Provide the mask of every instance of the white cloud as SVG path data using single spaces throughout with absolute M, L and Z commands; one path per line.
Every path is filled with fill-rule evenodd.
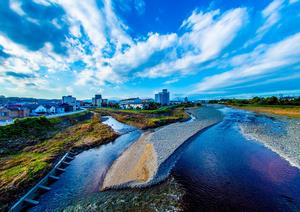
M 286 6 L 285 2 L 287 1 L 285 0 L 274 0 L 269 4 L 267 5 L 265 9 L 261 12 L 261 15 L 263 19 L 263 23 L 256 31 L 256 36 L 252 39 L 245 43 L 244 47 L 247 47 L 261 40 L 266 33 L 280 21 L 281 17 L 281 12 L 284 8 Z
M 68 21 L 70 22 L 72 27 L 71 31 L 75 37 L 80 36 L 79 30 L 80 26 L 82 26 L 90 39 L 95 48 L 95 54 L 100 56 L 101 50 L 105 45 L 107 41 L 106 37 L 104 33 L 105 31 L 103 27 L 105 26 L 103 14 L 101 14 L 97 8 L 97 3 L 93 0 L 79 1 L 69 0 L 54 0 L 55 2 L 63 7 L 67 14 Z
M 280 11 L 284 6 L 285 1 L 283 0 L 274 0 L 262 11 L 262 15 L 265 20 L 264 24 L 257 30 L 257 33 L 259 37 L 263 36 L 264 33 L 273 26 L 280 20 L 281 16 Z
M 33 0 L 33 2 L 37 3 L 35 4 L 40 4 L 46 6 L 50 6 L 51 5 L 50 0 Z
M 142 41 L 138 42 L 130 47 L 126 52 L 122 53 L 120 52 L 114 57 L 110 60 L 109 61 L 115 71 L 129 72 L 132 69 L 137 67 L 148 60 L 151 55 L 153 55 L 153 53 L 161 51 L 175 44 L 177 40 L 177 36 L 175 33 L 167 35 L 160 35 L 157 33 L 153 34 L 150 34 L 146 41 Z
M 236 69 L 212 76 L 206 78 L 200 83 L 197 86 L 196 92 L 202 92 L 222 88 L 229 86 L 238 84 L 242 82 L 250 81 L 254 78 L 263 76 L 268 73 L 273 72 L 280 70 L 285 67 L 299 63 L 300 53 L 300 32 L 272 45 L 265 46 L 264 52 L 259 49 L 253 50 L 255 51 L 248 54 L 251 55 L 255 55 L 254 59 L 249 61 L 245 60 L 244 65 L 235 67 Z M 259 53 L 256 52 L 259 51 Z
M 136 10 L 139 15 L 140 15 L 144 14 L 146 7 L 145 1 L 143 0 L 136 0 L 134 1 L 135 5 L 134 5 Z
M 181 58 L 176 57 L 172 60 L 147 69 L 140 73 L 139 76 L 156 78 L 157 77 L 168 76 L 177 72 L 184 74 L 189 74 L 191 70 L 197 68 L 197 66 L 218 56 L 224 48 L 228 46 L 236 36 L 238 32 L 247 20 L 247 10 L 243 8 L 238 8 L 229 11 L 221 15 L 219 11 L 213 11 L 206 13 L 198 12 L 194 11 L 192 15 L 188 19 L 184 21 L 181 27 L 189 31 L 185 33 L 179 38 L 179 43 L 177 48 L 182 48 L 184 50 L 184 54 Z
M 22 6 L 20 1 L 18 0 L 10 0 L 9 3 L 10 9 L 11 9 L 18 14 L 18 15 L 23 16 L 26 14 L 21 7 Z
M 165 85 L 167 85 L 175 83 L 179 81 L 179 79 L 177 78 L 173 78 L 175 79 L 168 80 L 163 83 Z

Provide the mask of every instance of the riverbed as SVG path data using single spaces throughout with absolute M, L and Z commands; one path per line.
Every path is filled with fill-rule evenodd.
M 281 119 L 271 118 L 250 112 L 228 108 L 216 108 L 224 113 L 224 120 L 220 123 L 213 126 L 198 134 L 178 148 L 164 165 L 173 167 L 168 179 L 162 183 L 141 189 L 132 189 L 112 190 L 100 192 L 99 187 L 107 170 L 120 154 L 138 139 L 142 132 L 138 130 L 130 130 L 123 132 L 121 127 L 122 136 L 112 143 L 79 154 L 59 180 L 52 186 L 52 190 L 41 197 L 39 206 L 32 209 L 32 211 L 93 211 L 118 209 L 129 210 L 141 210 L 174 211 L 182 209 L 186 211 L 293 211 L 300 211 L 300 171 L 281 155 L 267 147 L 264 136 L 247 136 L 251 132 L 258 132 L 262 135 L 267 134 L 269 139 L 275 141 L 289 129 L 289 125 Z M 298 134 L 291 133 L 292 138 L 297 142 Z M 245 126 L 261 130 L 253 130 L 245 131 Z M 268 127 L 266 132 L 257 123 Z M 113 119 L 108 122 L 116 124 Z
M 299 169 L 293 166 L 285 159 L 271 150 L 265 147 L 264 143 L 245 137 L 240 128 L 240 124 L 252 126 L 252 130 L 256 125 L 260 130 L 260 124 L 262 118 L 270 128 L 267 135 L 275 141 L 285 128 L 283 123 L 279 124 L 283 127 L 278 129 L 279 120 L 249 112 L 227 108 L 222 109 L 225 115 L 224 121 L 206 131 L 193 140 L 186 149 L 182 151 L 180 159 L 177 162 L 172 174 L 179 184 L 183 185 L 187 195 L 183 196 L 184 209 L 188 211 L 196 210 L 201 211 L 295 211 L 300 211 L 300 173 Z M 271 129 L 275 132 L 272 134 L 269 132 Z

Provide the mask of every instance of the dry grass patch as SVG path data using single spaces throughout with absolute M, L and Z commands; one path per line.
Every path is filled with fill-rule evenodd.
M 300 107 L 295 107 L 297 106 L 291 107 L 285 107 L 265 106 L 261 107 L 257 106 L 241 106 L 237 108 L 239 108 L 261 113 L 268 113 L 276 115 L 287 116 L 291 118 L 300 118 Z

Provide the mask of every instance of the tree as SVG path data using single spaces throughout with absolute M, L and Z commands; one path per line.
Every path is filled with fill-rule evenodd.
M 257 104 L 261 103 L 262 99 L 259 97 L 255 97 L 250 100 L 250 104 Z
M 268 97 L 265 99 L 265 103 L 270 105 L 274 105 L 279 103 L 278 98 L 274 96 L 270 97 Z

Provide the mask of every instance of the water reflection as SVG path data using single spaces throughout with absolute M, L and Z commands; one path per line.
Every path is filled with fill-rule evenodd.
M 252 122 L 266 122 L 271 125 L 272 120 L 266 117 L 256 116 L 255 114 L 242 111 L 225 108 L 221 110 L 226 114 L 223 122 L 209 129 L 195 138 L 183 152 L 181 157 L 178 161 L 173 170 L 173 174 L 176 180 L 183 185 L 186 190 L 186 194 L 184 197 L 184 206 L 187 211 L 195 210 L 210 211 L 300 211 L 300 174 L 299 169 L 293 167 L 285 160 L 278 155 L 257 142 L 251 140 L 247 140 L 240 132 L 239 127 L 239 123 Z M 284 133 L 285 129 L 279 121 L 274 123 L 274 135 Z M 281 128 L 277 128 L 277 126 L 282 126 Z

